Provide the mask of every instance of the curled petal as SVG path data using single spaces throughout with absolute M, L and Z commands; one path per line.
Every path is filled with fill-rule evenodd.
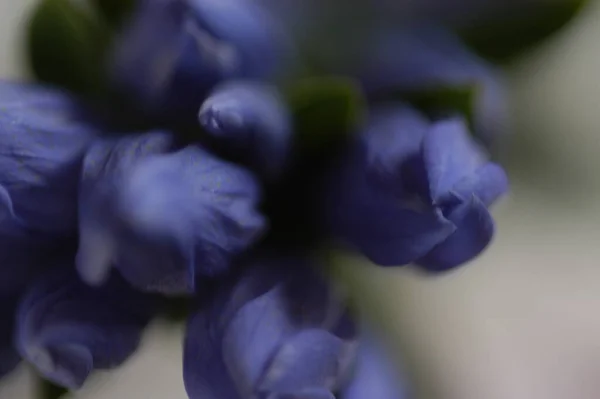
M 199 121 L 203 128 L 211 135 L 226 145 L 227 149 L 244 158 L 270 177 L 275 177 L 283 171 L 289 159 L 292 145 L 292 134 L 291 117 L 282 99 L 275 89 L 269 86 L 245 81 L 240 81 L 222 85 L 204 101 L 199 113 Z
M 131 136 L 115 139 L 105 139 L 96 141 L 85 155 L 80 183 L 79 198 L 79 249 L 77 255 L 76 266 L 83 280 L 90 284 L 101 284 L 109 275 L 111 267 L 117 256 L 117 242 L 113 226 L 118 225 L 119 221 L 115 212 L 115 201 L 122 186 L 128 171 L 141 159 L 150 155 L 169 151 L 173 145 L 172 138 L 169 134 L 161 132 L 153 132 L 143 135 Z
M 429 184 L 429 194 L 432 200 L 438 204 L 444 201 L 455 185 L 477 173 L 478 169 L 485 165 L 486 159 L 483 152 L 475 143 L 469 133 L 464 121 L 457 118 L 436 123 L 428 133 L 423 144 L 423 162 Z
M 289 264 L 281 260 L 264 260 L 253 265 L 235 282 L 217 295 L 209 307 L 196 314 L 188 327 L 185 350 L 184 371 L 187 392 L 191 398 L 249 397 L 302 398 L 321 398 L 323 393 L 335 388 L 352 363 L 352 337 L 337 335 L 336 331 L 345 313 L 335 303 L 319 300 L 318 309 L 313 309 L 313 294 L 323 299 L 322 285 L 317 277 L 307 278 L 312 272 L 308 269 L 297 269 L 298 261 L 292 260 Z M 299 285 L 304 286 L 304 296 L 299 296 Z M 233 383 L 233 390 L 224 385 L 228 381 Z M 279 268 L 264 267 L 278 264 Z
M 25 228 L 45 233 L 64 235 L 70 235 L 77 227 L 77 183 L 84 152 L 95 134 L 95 129 L 85 122 L 84 111 L 79 103 L 64 93 L 57 90 L 18 83 L 0 82 L 0 176 L 0 224 L 15 220 Z
M 258 78 L 271 75 L 277 67 L 281 34 L 280 28 L 261 6 L 255 3 L 241 0 L 207 1 L 193 0 L 150 0 L 141 2 L 127 28 L 118 39 L 113 61 L 115 82 L 133 93 L 146 109 L 152 111 L 182 111 L 195 113 L 200 105 L 203 98 L 213 86 L 223 80 L 238 77 Z
M 410 197 L 398 198 L 392 193 L 376 189 L 367 183 L 362 171 L 350 168 L 342 176 L 332 180 L 333 195 L 329 199 L 328 211 L 329 225 L 333 234 L 343 242 L 361 253 L 374 263 L 384 266 L 398 266 L 408 264 L 422 257 L 451 235 L 455 229 L 454 224 L 443 216 L 441 212 L 416 198 L 412 201 Z
M 509 187 L 508 178 L 505 171 L 500 165 L 493 163 L 487 163 L 475 173 L 459 181 L 453 188 L 453 193 L 458 196 L 466 200 L 474 194 L 486 207 L 490 207 L 494 202 L 508 191 Z
M 478 198 L 473 195 L 469 200 L 462 202 L 448 213 L 448 219 L 456 225 L 456 231 L 443 242 L 422 258 L 417 263 L 426 269 L 432 271 L 444 271 L 458 266 L 473 259 L 481 253 L 491 241 L 494 233 L 494 222 L 484 203 Z
M 142 331 L 152 315 L 156 305 L 155 298 L 146 297 L 132 290 L 126 283 L 115 275 L 106 285 L 100 288 L 92 288 L 82 283 L 74 272 L 66 271 L 45 276 L 33 285 L 23 299 L 18 310 L 16 333 L 16 344 L 21 355 L 37 368 L 42 375 L 55 383 L 68 388 L 75 389 L 80 387 L 94 369 L 106 369 L 120 366 L 137 348 Z
M 306 329 L 287 339 L 284 344 L 280 346 L 265 372 L 259 384 L 259 391 L 280 392 L 301 392 L 311 387 L 322 387 L 331 392 L 336 392 L 340 384 L 348 373 L 350 366 L 354 364 L 354 347 L 346 344 L 342 339 L 324 330 L 314 329 Z
M 82 207 L 81 234 L 82 241 L 78 255 L 78 268 L 87 281 L 94 283 L 101 282 L 106 270 L 114 263 L 126 279 L 140 289 L 171 294 L 194 292 L 196 275 L 214 275 L 227 270 L 231 259 L 256 241 L 265 227 L 265 219 L 255 210 L 260 196 L 258 184 L 252 175 L 237 166 L 221 161 L 199 147 L 191 146 L 169 154 L 132 157 L 131 162 L 118 161 L 99 178 L 110 188 L 104 199 L 95 193 L 94 180 L 90 180 L 91 191 L 86 194 L 92 206 Z M 93 197 L 107 202 L 99 205 Z M 107 158 L 119 160 L 116 153 Z
M 370 397 L 380 399 L 405 399 L 409 398 L 408 392 L 404 386 L 399 373 L 395 370 L 391 361 L 385 355 L 384 349 L 371 337 L 363 337 L 360 343 L 357 361 L 357 365 L 350 383 L 342 392 L 341 399 L 362 399 Z

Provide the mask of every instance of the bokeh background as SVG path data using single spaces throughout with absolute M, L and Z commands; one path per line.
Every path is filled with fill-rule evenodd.
M 343 259 L 361 276 L 359 288 L 378 293 L 373 301 L 379 312 L 388 310 L 393 327 L 393 340 L 403 355 L 405 367 L 413 376 L 418 399 L 599 399 L 600 392 L 600 2 L 591 1 L 585 12 L 558 35 L 510 67 L 509 73 L 515 119 L 512 155 L 508 164 L 513 182 L 511 196 L 496 208 L 498 232 L 494 246 L 472 264 L 451 274 L 428 278 L 409 270 L 390 271 L 367 268 L 357 260 Z M 157 321 L 145 336 L 142 350 L 117 372 L 95 376 L 77 398 L 186 399 L 181 376 L 181 327 Z M 35 0 L 0 0 L 0 78 L 20 78 L 24 75 L 20 50 L 24 19 Z M 0 398 L 29 399 L 35 390 L 35 381 L 25 365 L 0 384 Z

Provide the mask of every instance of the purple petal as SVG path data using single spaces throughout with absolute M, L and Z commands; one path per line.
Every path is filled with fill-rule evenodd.
M 123 184 L 126 174 L 139 160 L 152 154 L 168 152 L 171 148 L 173 140 L 170 135 L 162 132 L 153 132 L 142 135 L 124 137 L 117 139 L 105 139 L 96 141 L 85 156 L 81 175 L 79 195 L 79 249 L 77 255 L 77 268 L 83 280 L 90 284 L 101 284 L 109 275 L 110 269 L 117 257 L 118 243 L 116 239 L 114 228 L 119 222 L 114 216 L 115 202 L 120 188 Z
M 486 160 L 483 152 L 475 143 L 469 134 L 467 127 L 459 118 L 436 123 L 428 133 L 423 144 L 423 161 L 429 184 L 429 192 L 432 200 L 438 204 L 443 202 L 455 185 L 461 181 L 473 175 L 485 164 Z
M 499 198 L 507 192 L 509 187 L 508 178 L 504 170 L 500 165 L 493 163 L 488 163 L 482 167 L 475 173 L 459 181 L 453 188 L 453 193 L 458 196 L 466 200 L 474 195 L 488 208 Z
M 238 81 L 222 85 L 205 100 L 199 112 L 199 120 L 204 130 L 221 142 L 231 151 L 239 157 L 246 160 L 270 177 L 276 177 L 284 171 L 289 160 L 292 147 L 292 134 L 291 117 L 279 93 L 273 88 L 267 85 L 245 81 Z
M 122 87 L 124 92 L 130 91 L 146 110 L 157 112 L 176 111 L 189 112 L 190 118 L 196 112 L 203 98 L 214 85 L 226 79 L 237 77 L 259 78 L 269 76 L 277 69 L 282 43 L 281 28 L 258 4 L 241 0 L 206 1 L 190 0 L 150 0 L 141 3 L 127 28 L 118 39 L 113 62 L 115 82 Z
M 226 330 L 223 339 L 223 356 L 226 364 L 242 396 L 250 396 L 257 385 L 265 367 L 281 345 L 293 334 L 295 329 L 288 318 L 286 312 L 286 302 L 284 296 L 284 287 L 279 286 L 244 306 L 236 315 Z
M 99 289 L 91 288 L 82 283 L 73 272 L 51 274 L 38 280 L 24 297 L 18 310 L 16 341 L 20 354 L 38 369 L 42 375 L 55 383 L 68 388 L 75 389 L 80 387 L 93 369 L 104 369 L 113 368 L 123 363 L 137 348 L 142 331 L 156 308 L 155 298 L 146 297 L 134 291 L 116 276 Z
M 83 121 L 83 110 L 81 105 L 64 93 L 57 90 L 18 83 L 0 82 L 0 185 L 0 224 L 15 220 L 25 228 L 44 233 L 59 235 L 68 235 L 75 231 L 77 223 L 77 182 L 81 167 L 81 162 L 84 152 L 94 135 L 95 129 Z
M 258 386 L 259 391 L 270 392 L 301 392 L 314 387 L 321 387 L 334 393 L 339 388 L 338 384 L 345 379 L 353 364 L 354 356 L 354 345 L 349 345 L 343 340 L 327 331 L 318 329 L 306 329 L 287 339 L 284 344 L 279 347 L 276 354 L 271 361 Z
M 449 212 L 448 219 L 456 225 L 456 231 L 447 239 L 418 261 L 417 263 L 426 269 L 432 271 L 444 271 L 461 265 L 471 260 L 480 254 L 487 246 L 490 243 L 494 233 L 494 222 L 484 203 L 476 196 L 472 196 L 469 200 L 461 203 Z
M 370 337 L 366 337 L 361 340 L 356 369 L 353 378 L 350 383 L 342 392 L 341 399 L 362 399 L 366 398 L 389 399 L 406 399 L 409 397 L 398 372 L 394 368 L 390 359 L 386 357 L 386 353 L 382 347 Z
M 191 319 L 186 336 L 184 356 L 184 375 L 188 395 L 192 398 L 218 398 L 268 397 L 271 391 L 284 395 L 275 397 L 305 397 L 301 396 L 284 396 L 306 394 L 306 398 L 319 398 L 324 396 L 313 396 L 328 389 L 327 384 L 335 384 L 327 377 L 338 378 L 351 360 L 352 337 L 335 335 L 332 329 L 337 329 L 345 313 L 338 311 L 339 307 L 322 301 L 313 301 L 313 294 L 322 298 L 320 279 L 313 275 L 306 263 L 295 258 L 262 258 L 250 265 L 234 284 L 223 288 L 213 299 L 208 308 L 202 309 Z M 296 371 L 302 362 L 311 362 L 320 362 L 300 376 Z M 299 296 L 299 285 L 304 286 L 304 296 Z
M 168 142 L 165 135 L 151 134 L 142 136 L 118 140 L 102 151 L 89 152 L 82 185 L 80 243 L 77 268 L 88 283 L 100 284 L 113 262 L 127 280 L 140 289 L 168 294 L 190 293 L 194 291 L 196 277 L 219 274 L 227 270 L 231 259 L 256 242 L 265 227 L 265 219 L 255 210 L 260 196 L 258 183 L 251 174 L 234 165 L 221 161 L 199 147 L 191 146 L 173 153 L 165 154 Z M 103 161 L 107 164 L 94 171 L 95 163 Z
M 398 266 L 408 264 L 422 257 L 451 235 L 456 227 L 443 216 L 439 210 L 430 208 L 427 204 L 421 203 L 415 197 L 416 203 L 412 204 L 409 198 L 398 198 L 391 193 L 376 189 L 365 181 L 365 177 L 359 171 L 348 169 L 344 175 L 332 180 L 332 190 L 334 194 L 329 198 L 328 215 L 330 229 L 336 237 L 361 253 L 374 263 L 383 266 Z
M 429 126 L 428 121 L 417 111 L 407 107 L 394 106 L 376 109 L 371 115 L 369 124 L 367 129 L 360 137 L 361 144 L 364 148 L 368 178 L 377 184 L 400 195 L 407 189 L 407 168 L 419 154 L 422 143 Z

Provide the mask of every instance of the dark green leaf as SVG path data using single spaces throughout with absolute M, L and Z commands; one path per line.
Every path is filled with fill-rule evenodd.
M 103 24 L 73 2 L 69 0 L 43 0 L 34 11 L 29 22 L 28 41 L 29 60 L 33 72 L 38 79 L 44 82 L 61 86 L 82 94 L 96 97 L 105 93 L 107 89 L 105 76 L 106 72 L 105 57 L 110 39 L 110 33 L 107 26 Z
M 444 113 L 457 113 L 463 116 L 469 123 L 473 123 L 475 105 L 478 93 L 477 85 L 459 85 L 455 86 L 447 86 L 416 92 L 406 93 L 405 97 L 407 101 L 426 112 L 435 114 Z
M 478 87 L 475 83 L 468 85 L 447 85 L 415 91 L 391 91 L 377 96 L 374 101 L 379 102 L 392 102 L 396 101 L 407 102 L 424 112 L 430 115 L 435 116 L 455 114 L 461 114 L 471 125 L 473 124 L 475 108 L 478 94 Z
M 302 147 L 313 149 L 322 149 L 332 145 L 344 139 L 361 124 L 365 107 L 365 102 L 362 94 L 357 84 L 350 79 L 335 77 L 322 77 L 308 79 L 299 82 L 290 87 L 287 93 L 290 107 L 294 120 L 294 125 L 298 144 Z
M 115 27 L 121 26 L 131 13 L 136 5 L 136 0 L 92 0 L 94 4 L 107 23 Z
M 580 11 L 588 0 L 545 0 L 547 1 L 524 2 L 513 7 L 507 7 L 506 11 L 500 12 L 496 15 L 491 17 L 481 18 L 459 32 L 468 45 L 481 55 L 493 61 L 502 63 L 507 62 L 522 54 L 562 28 Z
M 68 395 L 69 391 L 65 388 L 58 386 L 51 382 L 40 377 L 39 376 L 38 385 L 39 383 L 38 395 L 40 399 L 64 399 Z

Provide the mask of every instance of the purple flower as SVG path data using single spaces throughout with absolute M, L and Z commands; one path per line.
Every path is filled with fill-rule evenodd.
M 469 261 L 480 253 L 491 240 L 494 230 L 493 220 L 487 208 L 507 190 L 507 178 L 501 167 L 488 161 L 482 149 L 474 143 L 464 122 L 457 118 L 431 123 L 415 111 L 397 106 L 374 110 L 367 130 L 359 136 L 352 152 L 331 180 L 328 214 L 331 229 L 335 235 L 362 253 L 373 262 L 382 265 L 401 265 L 416 262 L 430 270 L 445 270 Z
M 257 397 L 262 398 L 305 398 L 310 399 L 333 398 L 333 393 L 340 389 L 351 371 L 355 352 L 355 332 L 344 307 L 332 291 L 317 276 L 312 275 L 306 262 L 291 258 L 261 259 L 248 267 L 237 281 L 220 291 L 207 308 L 202 309 L 193 316 L 188 326 L 184 350 L 184 379 L 189 397 L 208 399 Z
M 391 30 L 383 30 L 377 31 L 364 57 L 364 61 L 359 73 L 368 91 L 372 93 L 379 93 L 389 91 L 401 91 L 407 94 L 438 90 L 446 88 L 472 88 L 476 91 L 473 115 L 476 133 L 487 141 L 491 141 L 498 136 L 505 133 L 509 124 L 508 100 L 506 89 L 501 72 L 472 53 L 449 31 L 430 26 L 408 26 Z
M 131 92 L 144 109 L 155 112 L 183 111 L 192 116 L 198 109 L 204 97 L 212 87 L 224 80 L 234 78 L 269 78 L 278 70 L 284 38 L 281 28 L 265 8 L 254 2 L 241 0 L 147 0 L 141 2 L 128 26 L 117 39 L 113 63 L 114 81 L 127 93 Z
M 42 87 L 18 83 L 0 82 L 0 225 L 8 224 L 38 232 L 56 235 L 70 235 L 77 229 L 77 187 L 83 154 L 95 133 L 95 128 L 84 122 L 82 105 L 61 91 Z
M 80 197 L 80 247 L 77 256 L 77 268 L 85 281 L 92 284 L 102 284 L 112 265 L 116 267 L 127 280 L 139 289 L 169 294 L 193 293 L 197 276 L 213 276 L 227 270 L 231 259 L 246 249 L 258 239 L 265 226 L 265 219 L 255 210 L 261 195 L 258 184 L 252 175 L 241 168 L 220 160 L 198 146 L 190 146 L 177 151 L 172 147 L 171 136 L 159 132 L 101 141 L 93 146 L 85 158 Z
M 15 340 L 20 355 L 35 367 L 46 378 L 62 386 L 73 389 L 79 388 L 93 370 L 113 368 L 123 363 L 135 350 L 138 346 L 142 330 L 151 318 L 157 304 L 154 298 L 148 297 L 134 291 L 116 275 L 100 288 L 92 288 L 80 281 L 74 271 L 68 270 L 62 273 L 54 273 L 42 277 L 31 286 L 22 300 L 17 313 Z
M 73 249 L 77 228 L 77 190 L 83 155 L 96 133 L 95 128 L 88 122 L 82 104 L 59 90 L 19 83 L 0 82 L 0 295 L 14 296 L 22 292 L 29 280 L 48 267 L 47 259 Z
M 246 161 L 269 177 L 276 177 L 284 171 L 291 155 L 293 134 L 290 114 L 280 95 L 275 88 L 268 85 L 249 81 L 235 81 L 226 83 L 218 87 L 204 102 L 199 112 L 199 121 L 204 130 L 221 143 L 238 158 Z

